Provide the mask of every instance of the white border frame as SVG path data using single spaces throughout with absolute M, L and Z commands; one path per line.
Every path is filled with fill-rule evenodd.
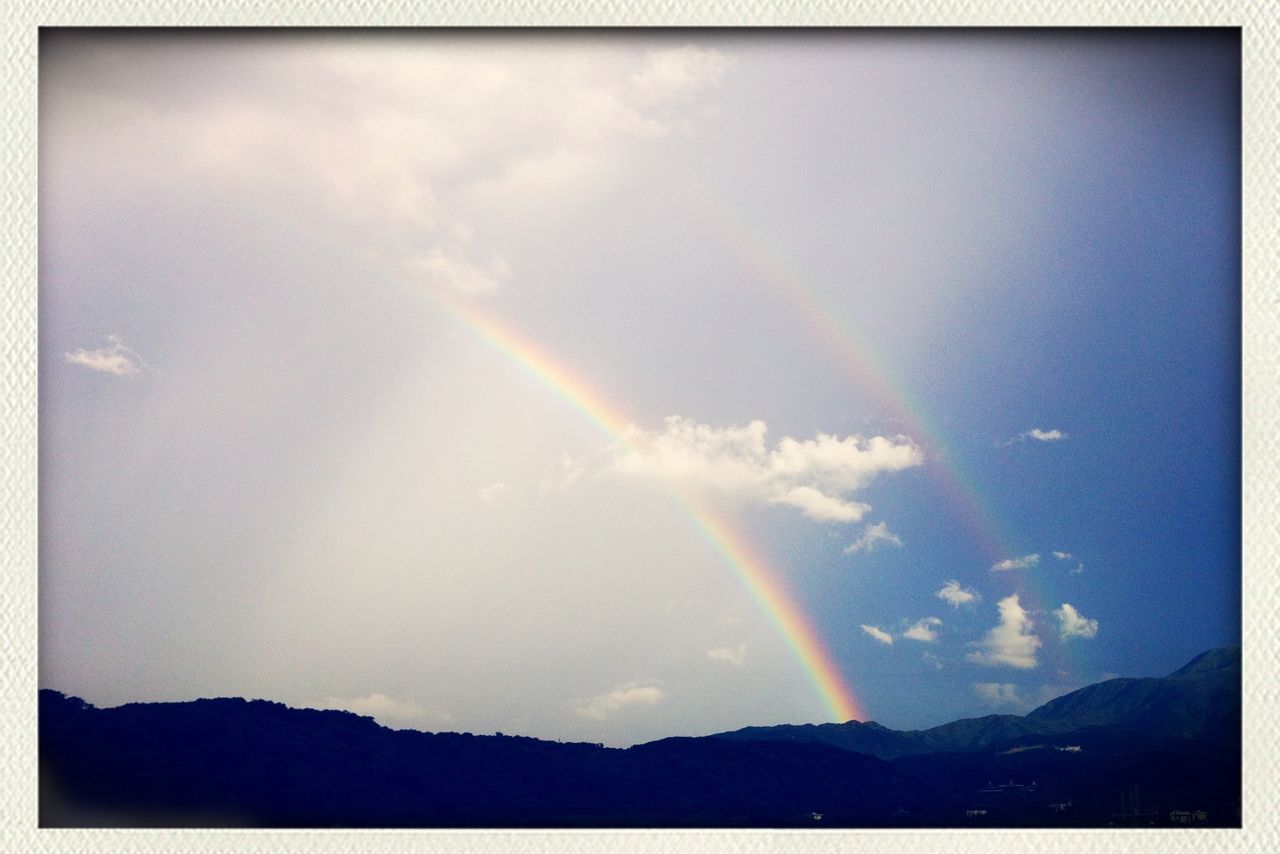
M 5 570 L 0 588 L 0 728 L 5 746 L 0 787 L 0 849 L 7 851 L 321 851 L 381 850 L 646 852 L 679 850 L 836 852 L 861 842 L 880 852 L 903 852 L 942 845 L 949 851 L 985 852 L 1010 848 L 1079 854 L 1156 849 L 1169 854 L 1275 850 L 1280 844 L 1280 796 L 1273 715 L 1280 710 L 1274 613 L 1280 604 L 1273 565 L 1280 551 L 1280 436 L 1272 429 L 1280 417 L 1280 298 L 1275 284 L 1280 261 L 1280 173 L 1277 143 L 1280 66 L 1277 62 L 1277 17 L 1264 0 L 1178 2 L 1070 0 L 1006 3 L 995 0 L 860 0 L 770 4 L 767 0 L 632 0 L 503 3 L 499 0 L 451 0 L 434 3 L 299 0 L 289 3 L 237 0 L 218 5 L 170 0 L 17 0 L 0 11 L 4 24 L 3 120 L 4 148 L 3 220 L 4 282 L 0 302 L 0 563 Z M 930 831 L 374 831 L 64 830 L 37 827 L 36 695 L 37 513 L 36 142 L 38 29 L 42 26 L 345 26 L 387 26 L 822 26 L 991 26 L 1241 26 L 1244 80 L 1243 502 L 1244 827 L 1236 830 Z

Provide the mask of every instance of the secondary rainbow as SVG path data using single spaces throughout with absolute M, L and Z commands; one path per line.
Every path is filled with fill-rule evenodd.
M 668 484 L 668 490 L 704 538 L 731 569 L 783 637 L 819 693 L 830 717 L 837 722 L 867 718 L 827 647 L 785 583 L 783 576 L 726 520 L 688 494 Z M 596 394 L 588 384 L 527 337 L 472 304 L 441 298 L 440 302 L 466 329 L 566 401 L 611 439 L 641 452 L 644 448 L 643 439 L 631 428 L 634 422 L 619 409 Z
M 713 232 L 719 240 L 759 282 L 768 286 L 806 322 L 876 410 L 926 448 L 933 478 L 947 495 L 951 506 L 963 515 L 972 537 L 992 563 L 1015 554 L 980 494 L 964 474 L 960 460 L 943 440 L 941 430 L 933 426 L 924 409 L 902 383 L 894 381 L 892 370 L 861 344 L 862 337 L 832 304 L 784 259 L 782 255 L 707 189 L 694 180 L 686 197 L 691 209 Z
M 990 567 L 1003 560 L 1030 552 L 1003 531 L 952 445 L 903 383 L 895 381 L 892 371 L 860 342 L 864 336 L 764 238 L 700 181 L 690 179 L 686 198 L 691 208 L 749 273 L 768 287 L 802 317 L 874 407 L 926 448 L 927 470 L 955 510 Z M 1047 617 L 1054 601 L 1063 601 L 1053 590 L 1051 573 L 1042 569 L 996 573 L 1020 592 L 1029 594 L 1029 609 Z M 1079 669 L 1062 646 L 1044 646 L 1044 652 L 1058 668 L 1069 663 L 1073 671 Z

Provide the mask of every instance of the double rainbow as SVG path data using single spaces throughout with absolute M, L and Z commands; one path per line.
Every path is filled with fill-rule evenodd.
M 904 384 L 896 380 L 891 369 L 860 343 L 863 338 L 848 319 L 765 239 L 697 182 L 692 180 L 687 198 L 691 209 L 757 282 L 766 286 L 803 321 L 876 410 L 922 445 L 933 458 L 929 470 L 951 506 L 965 517 L 965 526 L 985 557 L 994 562 L 1015 554 L 980 494 L 963 471 L 963 465 L 945 441 L 941 431 Z
M 840 311 L 759 233 L 744 221 L 707 186 L 691 175 L 685 199 L 690 209 L 753 278 L 770 289 L 800 317 L 876 410 L 891 422 L 902 426 L 926 451 L 926 470 L 962 522 L 988 566 L 1029 551 L 1004 532 L 954 447 L 905 384 L 896 380 L 891 369 L 860 343 L 863 339 L 844 312 Z M 1025 597 L 1024 606 L 1033 613 L 1048 615 L 1053 603 L 1064 601 L 1053 589 L 1052 573 L 1043 571 L 1001 573 Z M 1043 650 L 1063 674 L 1081 669 L 1061 647 L 1044 646 Z
M 891 370 L 860 344 L 861 337 L 832 305 L 757 234 L 703 194 L 693 193 L 689 196 L 720 239 L 759 281 L 768 285 L 802 317 L 873 406 L 932 454 L 927 468 L 951 507 L 962 516 L 970 536 L 990 565 L 1023 552 L 1004 534 L 954 452 L 948 453 L 949 443 L 902 383 L 895 382 Z M 783 575 L 753 548 L 747 537 L 691 495 L 668 484 L 668 490 L 703 537 L 730 568 L 777 629 L 816 688 L 833 721 L 866 720 L 865 714 L 813 623 L 786 584 Z M 441 298 L 440 302 L 466 329 L 568 403 L 611 440 L 643 451 L 631 419 L 596 393 L 587 383 L 532 340 L 472 304 Z M 1030 586 L 1032 611 L 1047 612 L 1049 598 Z
M 798 605 L 780 572 L 755 550 L 743 534 L 693 496 L 669 485 L 668 490 L 706 541 L 733 572 L 780 633 L 820 695 L 831 718 L 836 721 L 863 720 L 867 717 L 810 619 Z M 632 428 L 633 421 L 591 389 L 588 384 L 533 341 L 495 317 L 470 304 L 441 300 L 441 304 L 471 333 L 569 404 L 612 440 L 641 451 L 644 442 Z

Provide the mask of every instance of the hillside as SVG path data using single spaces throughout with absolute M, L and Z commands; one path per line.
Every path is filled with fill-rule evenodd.
M 1148 736 L 1188 739 L 1240 737 L 1240 649 L 1235 647 L 1207 651 L 1166 678 L 1116 678 L 1082 688 L 1050 701 L 1023 716 L 993 715 L 955 721 L 924 730 L 896 731 L 874 723 L 849 722 L 840 724 L 751 727 L 720 734 L 716 737 L 739 740 L 770 740 L 820 743 L 890 759 L 920 753 L 980 750 L 1027 739 L 1040 740 L 1091 727 L 1115 727 Z
M 1200 825 L 1238 826 L 1240 818 L 1239 650 L 1213 651 L 1164 679 L 1109 680 L 1059 698 L 1022 717 L 1003 714 L 957 721 L 927 730 L 898 732 L 873 723 L 756 727 L 703 738 L 671 738 L 623 749 L 518 737 L 390 730 L 354 713 L 297 709 L 262 700 L 223 699 L 137 704 L 101 709 L 54 691 L 40 691 L 41 825 L 52 826 L 478 827 L 798 827 L 1069 826 L 1169 823 L 1184 810 Z
M 1240 718 L 1238 698 L 1241 688 L 1240 648 L 1225 648 L 1206 652 L 1164 679 L 1117 678 L 1086 687 L 1051 701 L 1029 713 L 1027 719 L 1042 723 L 1055 723 L 1076 728 L 1087 726 L 1117 726 L 1139 732 L 1173 738 L 1196 738 L 1224 735 L 1239 730 Z

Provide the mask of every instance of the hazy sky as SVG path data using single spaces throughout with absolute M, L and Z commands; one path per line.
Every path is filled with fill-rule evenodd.
M 833 695 L 885 725 L 907 729 L 995 711 L 1017 713 L 1106 675 L 1164 675 L 1207 647 L 1239 642 L 1240 97 L 1238 32 L 619 33 L 171 34 L 45 31 L 40 52 L 40 683 L 101 704 L 232 695 L 359 711 L 394 726 L 624 743 L 761 724 L 830 721 Z

